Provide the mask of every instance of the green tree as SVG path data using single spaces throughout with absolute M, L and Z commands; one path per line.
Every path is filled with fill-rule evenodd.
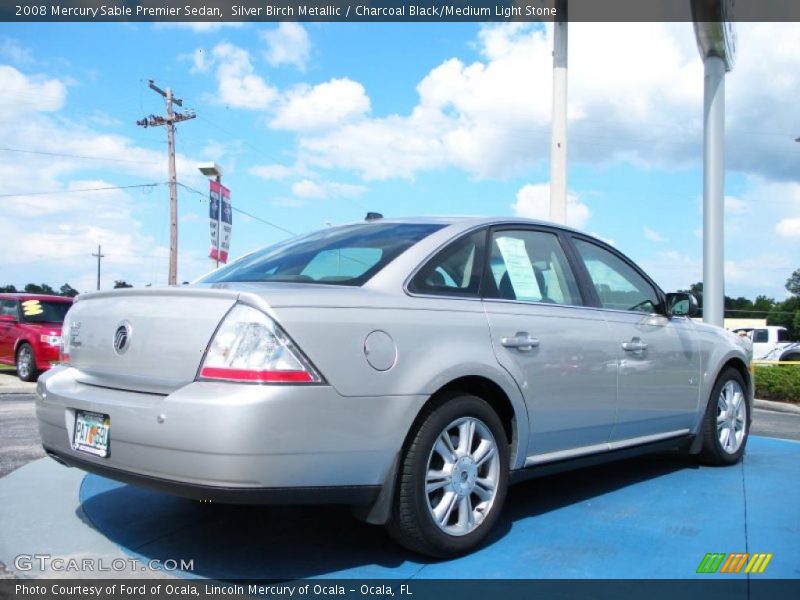
M 13 285 L 7 285 L 5 286 L 0 286 L 0 293 L 16 293 L 17 291 L 16 287 Z
M 114 289 L 125 288 L 131 288 L 134 286 L 124 281 L 126 280 L 115 280 L 114 286 Z
M 43 283 L 39 285 L 30 283 L 25 286 L 24 291 L 27 293 L 39 294 L 56 295 L 55 291 L 52 287 L 47 284 Z
M 791 275 L 787 280 L 785 286 L 788 291 L 792 294 L 796 296 L 800 296 L 800 268 L 797 268 Z
M 698 305 L 701 309 L 703 305 L 703 282 L 698 282 L 689 286 L 689 292 L 693 294 L 696 298 L 698 302 Z
M 66 283 L 60 287 L 60 295 L 67 297 L 73 297 L 77 296 L 79 292 L 69 284 Z

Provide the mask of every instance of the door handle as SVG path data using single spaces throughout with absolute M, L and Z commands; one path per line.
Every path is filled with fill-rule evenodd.
M 643 342 L 638 338 L 633 338 L 631 341 L 622 343 L 622 349 L 628 352 L 640 353 L 647 349 L 647 344 Z
M 505 337 L 501 339 L 501 343 L 504 347 L 511 348 L 515 348 L 521 351 L 528 351 L 539 346 L 539 340 L 531 337 L 527 332 L 518 332 L 514 337 Z

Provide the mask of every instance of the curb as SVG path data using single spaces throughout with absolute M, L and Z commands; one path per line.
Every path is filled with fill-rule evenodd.
M 34 394 L 36 390 L 35 386 L 33 387 L 21 387 L 5 386 L 0 389 L 0 396 L 4 395 L 21 394 Z
M 779 402 L 764 400 L 754 399 L 754 407 L 770 411 L 794 414 L 800 414 L 800 406 L 784 402 Z

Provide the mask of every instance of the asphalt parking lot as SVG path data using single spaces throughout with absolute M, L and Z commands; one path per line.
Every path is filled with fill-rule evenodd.
M 354 521 L 346 507 L 240 507 L 204 505 L 127 486 L 43 460 L 35 424 L 33 394 L 0 394 L 0 489 L 6 480 L 6 518 L 15 517 L 3 525 L 6 543 L 18 551 L 47 551 L 69 555 L 89 547 L 98 556 L 139 558 L 192 557 L 198 565 L 190 577 L 236 578 L 359 577 L 421 578 L 451 577 L 454 569 L 481 578 L 506 577 L 685 577 L 695 569 L 690 563 L 707 551 L 737 551 L 746 546 L 777 553 L 771 571 L 783 577 L 800 577 L 797 551 L 789 550 L 800 507 L 800 497 L 787 514 L 783 501 L 797 494 L 792 479 L 798 452 L 796 444 L 765 439 L 769 437 L 800 440 L 800 414 L 755 410 L 752 440 L 744 466 L 729 469 L 691 468 L 682 457 L 666 455 L 628 461 L 624 469 L 612 464 L 521 484 L 512 492 L 503 522 L 489 546 L 473 556 L 443 563 L 428 563 L 397 548 L 381 529 Z M 714 497 L 719 489 L 728 496 L 726 510 L 745 514 L 747 523 L 715 522 Z M 634 560 L 654 544 L 680 558 L 670 563 Z M 55 536 L 51 527 L 38 532 L 35 525 L 15 532 L 26 513 L 59 525 Z M 771 490 L 777 486 L 787 495 L 775 507 Z M 16 576 L 0 562 L 0 578 Z M 569 525 L 576 522 L 588 524 L 579 531 Z M 223 557 L 218 551 L 221 543 L 228 549 Z

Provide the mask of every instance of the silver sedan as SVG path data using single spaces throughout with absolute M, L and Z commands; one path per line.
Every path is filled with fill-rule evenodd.
M 122 481 L 196 499 L 238 503 L 347 503 L 366 522 L 385 525 L 400 544 L 438 558 L 457 555 L 479 546 L 499 516 L 509 483 L 562 469 L 669 448 L 683 448 L 710 465 L 732 465 L 741 459 L 747 441 L 753 396 L 749 350 L 735 334 L 691 320 L 697 301 L 687 293 L 665 294 L 643 271 L 611 245 L 569 228 L 527 220 L 476 218 L 424 218 L 370 221 L 325 229 L 250 254 L 186 287 L 117 290 L 81 295 L 68 313 L 63 332 L 62 365 L 45 374 L 38 383 L 37 417 L 45 450 L 57 461 Z

